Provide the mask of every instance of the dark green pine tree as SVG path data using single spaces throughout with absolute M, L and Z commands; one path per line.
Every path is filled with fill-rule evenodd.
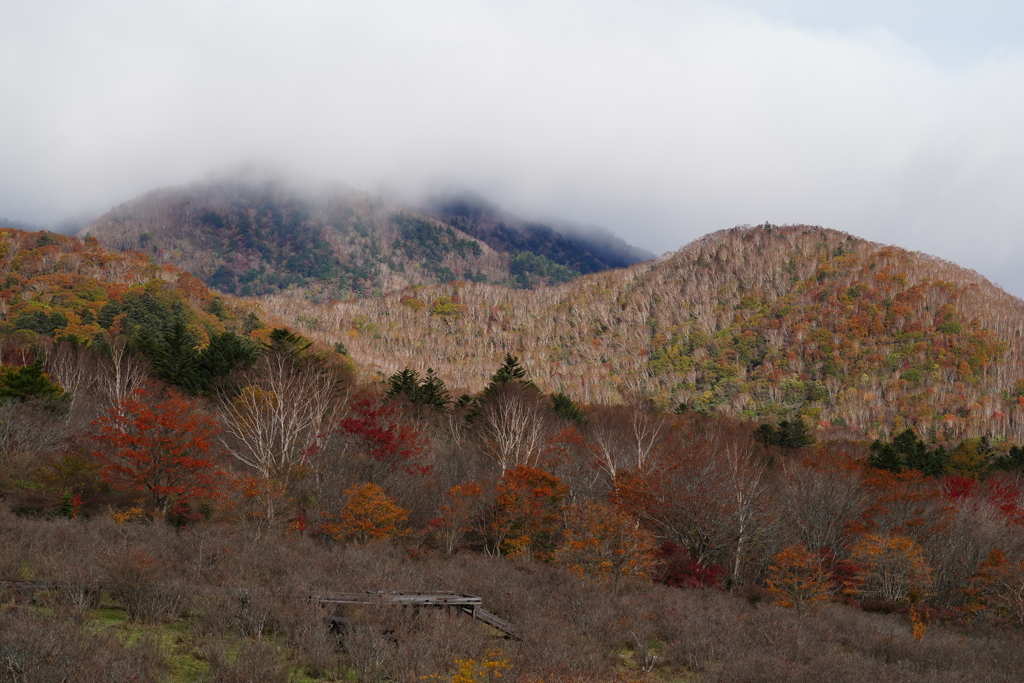
M 519 358 L 508 353 L 506 353 L 503 364 L 492 376 L 490 382 L 491 386 L 519 380 L 525 380 L 526 372 L 519 362 Z
M 236 369 L 247 369 L 253 366 L 257 359 L 257 350 L 253 343 L 241 337 L 231 330 L 210 336 L 209 345 L 199 353 L 198 364 L 202 376 L 209 380 L 215 380 L 227 376 Z
M 284 353 L 288 355 L 297 356 L 314 344 L 312 341 L 294 333 L 286 328 L 274 328 L 269 337 L 269 341 L 268 350 L 273 352 Z
M 928 449 L 924 441 L 911 429 L 906 429 L 894 438 L 892 444 L 897 453 L 901 456 L 904 466 L 908 469 L 918 470 L 930 476 L 937 476 L 942 474 L 949 456 L 943 448 Z
M 452 402 L 442 378 L 438 377 L 432 368 L 428 368 L 426 376 L 422 378 L 413 370 L 407 368 L 389 377 L 387 381 L 389 386 L 388 397 L 393 398 L 401 395 L 406 397 L 411 403 L 429 406 L 440 409 L 444 409 Z
M 97 322 L 103 329 L 109 329 L 117 315 L 119 315 L 123 310 L 121 302 L 114 300 L 109 300 L 101 309 L 97 318 Z
M 159 377 L 169 383 L 193 394 L 203 393 L 208 387 L 207 379 L 200 373 L 198 345 L 196 340 L 183 321 L 177 320 L 172 325 L 162 342 L 151 336 L 145 330 L 140 335 L 140 347 L 149 357 Z
M 778 431 L 775 426 L 765 423 L 759 426 L 755 431 L 755 435 L 759 440 L 768 445 L 772 445 L 777 446 L 781 445 Z
M 942 474 L 948 460 L 948 453 L 942 448 L 929 449 L 923 440 L 911 429 L 906 429 L 895 436 L 889 444 L 878 439 L 870 446 L 871 454 L 869 461 L 873 467 L 899 473 L 904 470 L 918 470 L 929 476 L 937 476 Z
M 214 297 L 207 309 L 208 312 L 214 315 L 221 320 L 227 319 L 229 317 L 229 313 L 221 298 L 219 297 Z
M 426 375 L 419 386 L 419 401 L 420 403 L 442 409 L 446 408 L 452 401 L 442 379 L 438 377 L 432 368 L 428 368 Z
M 995 470 L 1004 471 L 1024 470 L 1024 447 L 1018 446 L 1012 446 L 1006 454 L 994 460 L 992 468 Z
M 762 441 L 767 444 L 793 449 L 806 447 L 815 443 L 815 439 L 802 419 L 796 418 L 792 420 L 781 420 L 777 427 L 769 424 L 761 424 L 756 431 L 756 436 Z
M 564 420 L 574 423 L 579 426 L 584 426 L 587 421 L 585 414 L 579 406 L 572 400 L 570 396 L 561 391 L 559 393 L 552 395 L 552 406 L 555 413 Z
M 416 402 L 415 400 L 419 387 L 419 378 L 418 373 L 408 367 L 390 376 L 387 381 L 389 389 L 386 395 L 391 399 L 400 395 L 406 396 L 412 402 Z
M 870 446 L 871 455 L 869 457 L 869 462 L 872 467 L 897 473 L 901 472 L 904 468 L 902 459 L 892 444 L 886 443 L 876 439 Z
M 798 417 L 790 421 L 783 420 L 779 424 L 778 428 L 780 444 L 784 447 L 793 449 L 797 448 L 801 448 L 812 445 L 815 441 L 814 437 L 803 420 Z
M 467 422 L 472 422 L 478 417 L 483 407 L 492 396 L 502 387 L 512 383 L 516 383 L 531 390 L 540 392 L 534 383 L 526 378 L 526 372 L 520 363 L 518 358 L 506 352 L 503 364 L 492 376 L 489 382 L 480 395 L 465 401 L 461 397 L 456 405 L 470 407 L 466 417 Z
M 259 318 L 254 312 L 249 312 L 243 322 L 243 333 L 247 335 L 254 331 L 263 329 L 265 326 Z
M 61 388 L 49 380 L 43 373 L 43 358 L 38 358 L 33 363 L 17 368 L 7 368 L 0 381 L 0 398 L 12 398 L 23 399 L 36 398 L 45 400 L 54 398 L 61 394 Z

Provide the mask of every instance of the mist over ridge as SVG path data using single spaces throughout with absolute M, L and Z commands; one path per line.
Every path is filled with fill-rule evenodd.
M 93 236 L 110 249 L 140 251 L 157 263 L 175 263 L 225 293 L 247 296 L 300 291 L 315 301 L 377 295 L 413 286 L 452 281 L 493 282 L 522 290 L 567 281 L 584 274 L 625 266 L 654 257 L 604 230 L 561 223 L 557 229 L 547 224 L 525 220 L 475 197 L 434 198 L 421 210 L 336 184 L 309 190 L 275 177 L 247 175 L 154 190 L 117 206 L 79 231 L 80 237 Z
M 1022 184 L 1024 177 L 1024 86 L 1019 12 L 956 4 L 924 13 L 909 3 L 865 3 L 840 12 L 786 0 L 689 1 L 480 3 L 452 0 L 426 4 L 408 0 L 260 5 L 241 13 L 234 3 L 219 1 L 137 5 L 128 10 L 114 0 L 90 4 L 10 5 L 0 11 L 9 34 L 0 50 L 0 83 L 11 104 L 0 115 L 11 135 L 0 163 L 0 216 L 44 226 L 105 209 L 154 187 L 176 186 L 243 163 L 275 168 L 309 188 L 333 179 L 375 194 L 427 197 L 441 188 L 468 188 L 519 216 L 603 226 L 652 253 L 662 253 L 725 226 L 762 223 L 823 225 L 956 260 L 1022 294 L 1024 284 L 1016 264 L 1024 248 Z

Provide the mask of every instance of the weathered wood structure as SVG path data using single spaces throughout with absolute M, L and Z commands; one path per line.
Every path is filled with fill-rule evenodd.
M 513 624 L 482 608 L 482 597 L 451 592 L 434 592 L 430 593 L 397 591 L 384 591 L 362 593 L 308 593 L 305 599 L 326 605 L 365 604 L 383 604 L 420 607 L 453 608 L 477 620 L 484 622 L 512 639 L 519 639 L 518 633 Z
M 474 619 L 489 625 L 509 638 L 519 640 L 518 631 L 512 623 L 484 609 L 481 597 L 450 592 L 367 591 L 360 593 L 315 592 L 286 592 L 288 596 L 326 606 L 359 605 L 389 605 L 422 608 L 426 607 L 454 609 Z M 50 582 L 28 581 L 0 582 L 3 588 L 28 595 L 38 591 L 58 590 L 58 585 Z M 111 583 L 98 582 L 79 586 L 98 595 L 102 592 L 112 590 L 116 587 Z M 245 594 L 243 590 L 230 588 L 208 587 L 191 587 L 192 591 L 200 593 L 219 593 L 233 591 Z M 336 625 L 346 622 L 343 617 L 335 616 L 330 618 L 331 623 Z

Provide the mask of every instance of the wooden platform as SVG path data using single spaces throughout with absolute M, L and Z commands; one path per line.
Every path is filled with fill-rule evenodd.
M 483 609 L 481 597 L 450 592 L 367 591 L 360 593 L 315 592 L 287 592 L 288 596 L 322 605 L 345 605 L 349 604 L 410 606 L 417 607 L 453 608 L 472 618 L 487 624 L 512 639 L 519 640 L 518 631 L 512 623 Z M 57 584 L 37 581 L 0 582 L 0 586 L 20 592 L 28 593 L 57 589 Z M 192 587 L 192 591 L 199 593 L 220 593 L 231 590 L 245 592 L 239 589 L 211 587 Z M 89 589 L 99 592 L 113 590 L 113 585 L 109 583 L 86 584 Z M 331 618 L 332 623 L 339 624 L 346 620 L 340 618 Z
M 325 605 L 362 604 L 384 604 L 421 607 L 454 608 L 465 614 L 485 623 L 513 639 L 519 639 L 518 633 L 513 624 L 483 609 L 481 597 L 451 592 L 430 592 L 383 591 L 373 592 L 368 591 L 363 593 L 310 593 L 305 596 L 307 600 Z

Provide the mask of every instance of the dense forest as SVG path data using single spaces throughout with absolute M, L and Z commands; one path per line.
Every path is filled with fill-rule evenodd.
M 836 428 L 801 404 L 761 420 L 694 400 L 672 401 L 624 384 L 614 404 L 551 385 L 546 365 L 510 351 L 494 355 L 478 385 L 402 361 L 406 352 L 396 344 L 396 366 L 376 379 L 360 368 L 356 348 L 385 333 L 398 339 L 414 327 L 389 327 L 368 316 L 358 333 L 317 341 L 271 316 L 273 306 L 213 293 L 194 276 L 136 253 L 109 253 L 94 241 L 8 230 L 0 234 L 3 315 L 0 384 L 0 654 L 5 680 L 534 681 L 1016 680 L 1022 667 L 1024 568 L 1024 450 L 1012 436 L 967 432 L 928 433 L 916 415 L 867 437 L 868 422 Z M 630 316 L 631 301 L 648 300 L 646 335 L 662 335 L 681 381 L 704 382 L 709 362 L 748 368 L 745 382 L 769 384 L 773 366 L 806 387 L 829 380 L 826 363 L 869 378 L 856 391 L 919 369 L 936 402 L 957 391 L 987 391 L 993 377 L 1014 387 L 1013 362 L 1004 333 L 1014 325 L 1014 302 L 989 297 L 983 286 L 937 278 L 957 270 L 930 262 L 926 280 L 913 255 L 807 229 L 764 229 L 723 234 L 653 266 L 617 274 L 620 290 L 607 290 L 611 275 L 530 293 L 531 298 L 604 291 L 617 315 Z M 516 640 L 456 613 L 377 606 L 337 613 L 301 596 L 318 592 L 395 590 L 469 593 L 516 626 Z M 467 284 L 446 296 L 398 299 L 394 311 L 456 331 L 475 306 Z M 651 297 L 716 252 L 723 263 L 708 284 L 722 301 L 709 311 Z M 727 270 L 728 250 L 777 251 L 781 241 L 808 257 L 759 276 Z M 901 362 L 880 370 L 868 362 L 900 334 L 920 334 L 925 348 L 898 347 Z M 802 345 L 766 344 L 742 357 L 742 324 Z M 624 340 L 624 324 L 596 336 L 589 348 Z M 760 276 L 760 298 L 725 284 Z M 815 332 L 836 329 L 830 353 Z M 720 330 L 700 328 L 704 314 L 722 322 Z M 663 358 L 649 351 L 638 358 L 645 368 Z M 874 285 L 850 293 L 868 273 Z M 963 388 L 939 382 L 950 371 Z M 860 315 L 867 333 L 846 321 Z

